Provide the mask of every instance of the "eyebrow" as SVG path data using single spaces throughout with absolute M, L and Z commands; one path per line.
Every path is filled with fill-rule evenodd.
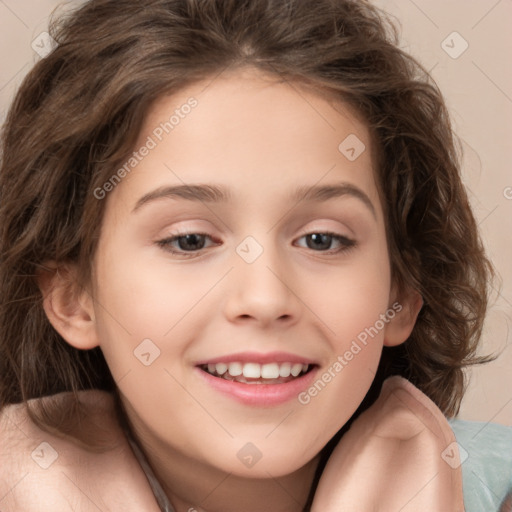
M 232 197 L 230 190 L 213 184 L 193 184 L 189 185 L 177 185 L 160 187 L 142 196 L 137 202 L 131 213 L 133 213 L 138 210 L 144 205 L 153 201 L 164 198 L 179 198 L 192 201 L 211 203 L 229 202 Z M 337 184 L 317 186 L 301 186 L 292 191 L 289 197 L 290 200 L 297 203 L 304 201 L 309 202 L 320 202 L 344 196 L 350 196 L 359 199 L 371 212 L 376 219 L 376 209 L 367 194 L 353 184 L 343 182 Z

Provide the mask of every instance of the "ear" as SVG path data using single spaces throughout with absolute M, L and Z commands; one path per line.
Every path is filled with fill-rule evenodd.
M 43 296 L 43 308 L 51 324 L 62 337 L 73 347 L 84 350 L 91 349 L 99 345 L 96 330 L 93 298 L 79 283 L 75 266 L 70 265 L 58 266 L 51 262 L 45 265 L 38 275 L 38 283 Z
M 394 299 L 397 295 L 393 293 L 387 315 L 390 321 L 386 324 L 385 331 L 384 346 L 396 346 L 406 341 L 409 337 L 414 327 L 420 310 L 423 304 L 423 300 L 419 292 L 415 290 L 409 290 L 405 293 L 403 293 L 401 299 Z M 391 312 L 395 313 L 391 317 Z

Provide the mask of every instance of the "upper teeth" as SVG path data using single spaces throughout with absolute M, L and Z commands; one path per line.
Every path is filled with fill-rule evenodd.
M 276 379 L 280 377 L 289 377 L 290 375 L 297 377 L 301 372 L 306 373 L 310 365 L 306 364 L 285 362 L 286 363 L 276 363 L 260 364 L 251 362 L 247 363 L 236 362 L 226 363 L 207 364 L 208 372 L 212 374 L 217 374 L 221 376 L 227 372 L 234 377 L 242 375 L 247 378 L 253 378 Z

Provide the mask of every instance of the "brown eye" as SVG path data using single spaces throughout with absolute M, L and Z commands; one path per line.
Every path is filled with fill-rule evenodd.
M 355 246 L 355 241 L 352 240 L 344 236 L 328 232 L 320 232 L 316 233 L 312 233 L 302 236 L 306 241 L 306 247 L 318 251 L 325 252 L 329 251 L 334 252 L 339 252 Z M 332 244 L 337 243 L 339 247 L 333 249 Z
M 169 252 L 176 254 L 182 254 L 199 252 L 205 248 L 205 241 L 212 238 L 208 235 L 203 233 L 180 233 L 159 241 L 157 243 L 160 247 Z

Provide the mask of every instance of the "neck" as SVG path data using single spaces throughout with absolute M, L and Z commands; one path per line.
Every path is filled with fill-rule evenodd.
M 167 448 L 165 452 L 161 450 L 154 451 L 149 447 L 147 455 L 155 473 L 176 512 L 238 512 L 242 510 L 246 512 L 303 512 L 314 478 L 317 465 L 319 460 L 318 456 L 295 472 L 281 477 L 250 479 L 223 472 L 217 469 L 186 457 Z

